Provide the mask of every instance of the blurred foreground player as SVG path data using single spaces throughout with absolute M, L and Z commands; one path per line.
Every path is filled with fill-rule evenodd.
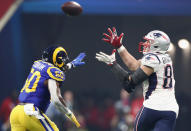
M 35 61 L 31 69 L 31 71 L 25 83 L 25 84 L 20 93 L 19 98 L 20 103 L 13 109 L 10 116 L 11 130 L 14 131 L 58 131 L 57 126 L 44 114 L 46 111 L 50 103 L 50 101 L 64 114 L 78 127 L 80 126 L 74 115 L 71 110 L 67 107 L 65 102 L 61 95 L 59 86 L 60 87 L 62 83 L 65 79 L 65 74 L 63 73 L 74 67 L 86 64 L 82 61 L 85 56 L 85 53 L 80 53 L 78 57 L 71 62 L 67 63 L 68 59 L 68 56 L 66 51 L 63 47 L 59 46 L 52 46 L 43 51 L 42 60 Z
M 113 52 L 110 56 L 102 52 L 96 54 L 96 58 L 101 61 L 109 65 L 111 65 L 111 69 L 114 74 L 120 79 L 125 90 L 130 93 L 134 91 L 136 85 L 143 83 L 143 93 L 144 99 L 143 106 L 137 115 L 134 126 L 134 131 L 173 131 L 174 129 L 179 108 L 175 96 L 175 89 L 174 91 L 175 82 L 173 72 L 172 62 L 171 59 L 167 53 L 170 44 L 170 40 L 168 36 L 164 32 L 156 30 L 150 32 L 144 37 L 145 41 L 139 44 L 139 51 L 144 53 L 144 55 L 141 60 L 136 60 L 126 49 L 122 44 L 123 32 L 118 38 L 117 33 L 115 28 L 113 28 L 113 32 L 109 27 L 108 29 L 109 35 L 104 33 L 105 38 L 103 38 L 104 41 L 109 43 L 115 48 L 116 48 L 119 54 L 123 61 L 132 73 L 125 71 L 120 65 L 116 63 L 115 52 Z

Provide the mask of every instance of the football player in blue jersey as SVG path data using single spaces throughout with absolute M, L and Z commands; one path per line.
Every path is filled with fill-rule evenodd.
M 60 86 L 65 79 L 65 74 L 63 73 L 72 68 L 85 64 L 82 60 L 84 59 L 86 53 L 80 53 L 79 56 L 72 61 L 68 63 L 68 55 L 65 49 L 61 46 L 51 46 L 43 51 L 42 60 L 35 61 L 33 65 L 25 83 L 20 93 L 19 98 L 20 103 L 13 109 L 10 116 L 11 130 L 14 131 L 57 131 L 59 130 L 55 124 L 44 114 L 46 111 L 51 101 L 63 114 L 65 114 L 78 128 L 80 125 L 77 120 L 72 111 L 67 107 L 65 102 L 61 95 L 60 90 Z

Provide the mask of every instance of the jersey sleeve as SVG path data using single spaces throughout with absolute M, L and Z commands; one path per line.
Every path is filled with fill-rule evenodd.
M 55 67 L 50 67 L 47 69 L 47 73 L 50 78 L 57 81 L 61 82 L 65 80 L 65 75 L 64 74 L 59 68 Z
M 155 73 L 158 69 L 159 63 L 160 65 L 160 60 L 157 55 L 153 54 L 147 54 L 144 56 L 143 57 L 141 61 L 141 64 L 145 66 L 147 66 L 153 68 L 153 69 Z

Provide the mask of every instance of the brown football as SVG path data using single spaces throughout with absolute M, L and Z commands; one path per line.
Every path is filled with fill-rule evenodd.
M 69 1 L 65 3 L 64 3 L 61 8 L 62 8 L 62 9 L 67 15 L 72 16 L 77 16 L 81 14 L 83 9 L 82 8 L 80 4 L 74 1 Z

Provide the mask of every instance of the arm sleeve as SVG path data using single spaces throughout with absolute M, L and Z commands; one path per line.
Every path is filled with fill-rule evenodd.
M 134 91 L 135 87 L 140 84 L 145 80 L 149 78 L 148 77 L 145 73 L 141 68 L 139 68 L 134 72 L 131 74 L 123 69 L 119 64 L 116 63 L 112 65 L 111 70 L 114 74 L 120 81 L 122 83 L 123 87 L 126 91 L 130 93 Z
M 128 76 L 129 78 L 129 72 L 128 72 L 121 67 L 118 63 L 114 63 L 111 67 L 111 71 L 116 75 L 114 76 L 117 76 L 122 83 L 124 80 L 125 78 L 126 80 Z
M 59 111 L 65 114 L 66 113 L 71 112 L 68 108 L 63 105 L 60 101 L 57 94 L 57 88 L 58 88 L 55 80 L 51 79 L 49 79 L 48 82 L 48 86 L 51 98 L 51 101 Z
M 115 63 L 111 66 L 111 70 L 115 76 L 119 79 L 122 84 L 124 89 L 128 92 L 130 93 L 133 92 L 133 91 L 135 87 L 136 86 L 132 85 L 129 79 L 130 73 L 124 70 L 119 64 Z
M 141 61 L 141 64 L 145 66 L 150 67 L 155 71 L 153 72 L 157 72 L 158 71 L 158 67 L 161 62 L 160 61 L 159 57 L 157 55 L 153 54 L 147 54 L 144 56 L 143 57 Z
M 133 84 L 134 86 L 135 84 L 135 86 L 140 84 L 147 79 L 148 79 L 148 77 L 146 73 L 140 68 L 138 68 L 135 72 L 131 74 L 131 80 Z

